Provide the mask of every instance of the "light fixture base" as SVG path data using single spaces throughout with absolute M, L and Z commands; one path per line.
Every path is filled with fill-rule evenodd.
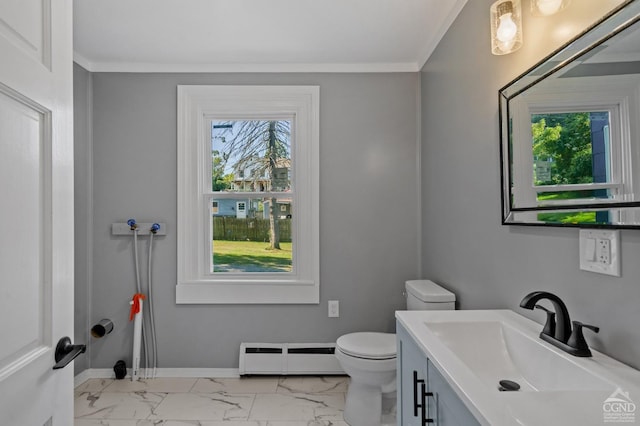
M 508 1 L 503 1 L 502 3 L 498 4 L 496 9 L 497 11 L 498 18 L 508 13 L 513 13 L 513 4 L 511 0 L 506 0 Z

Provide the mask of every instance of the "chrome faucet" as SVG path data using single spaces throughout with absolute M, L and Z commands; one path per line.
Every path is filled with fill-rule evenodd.
M 543 310 L 547 313 L 547 320 L 542 332 L 539 334 L 541 339 L 555 346 L 572 355 L 582 357 L 591 357 L 591 352 L 583 335 L 583 328 L 587 328 L 598 333 L 600 328 L 582 323 L 573 320 L 573 331 L 569 314 L 565 304 L 559 297 L 551 293 L 542 291 L 537 291 L 529 294 L 524 297 L 519 305 L 523 308 L 532 310 L 535 308 Z M 554 311 L 551 311 L 537 304 L 539 300 L 548 299 L 553 305 Z

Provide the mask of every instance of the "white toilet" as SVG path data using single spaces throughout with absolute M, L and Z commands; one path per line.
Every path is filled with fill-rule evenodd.
M 389 333 L 367 332 L 358 332 L 341 336 L 337 340 L 335 354 L 342 368 L 351 378 L 346 399 L 344 414 L 345 421 L 351 426 L 379 426 L 389 424 L 394 424 L 396 380 L 396 335 Z M 455 310 L 455 295 L 429 280 L 412 280 L 405 283 L 408 310 Z

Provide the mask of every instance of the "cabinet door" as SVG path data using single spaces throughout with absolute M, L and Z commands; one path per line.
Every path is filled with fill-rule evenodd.
M 432 395 L 428 400 L 429 414 L 434 420 L 434 424 L 438 426 L 471 426 L 480 425 L 478 421 L 474 417 L 430 360 L 428 362 L 428 390 Z
M 405 330 L 401 326 L 397 326 L 397 356 L 398 368 L 397 386 L 398 390 L 397 395 L 398 399 L 397 404 L 398 409 L 397 416 L 397 420 L 398 426 L 422 426 L 421 422 L 422 416 L 421 398 L 422 384 L 426 384 L 427 372 L 427 360 L 425 355 L 417 346 Z

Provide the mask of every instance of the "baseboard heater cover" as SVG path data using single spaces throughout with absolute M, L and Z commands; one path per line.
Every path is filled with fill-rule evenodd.
M 239 368 L 239 375 L 344 375 L 344 371 L 340 366 L 335 356 L 335 343 L 241 343 L 240 347 Z

